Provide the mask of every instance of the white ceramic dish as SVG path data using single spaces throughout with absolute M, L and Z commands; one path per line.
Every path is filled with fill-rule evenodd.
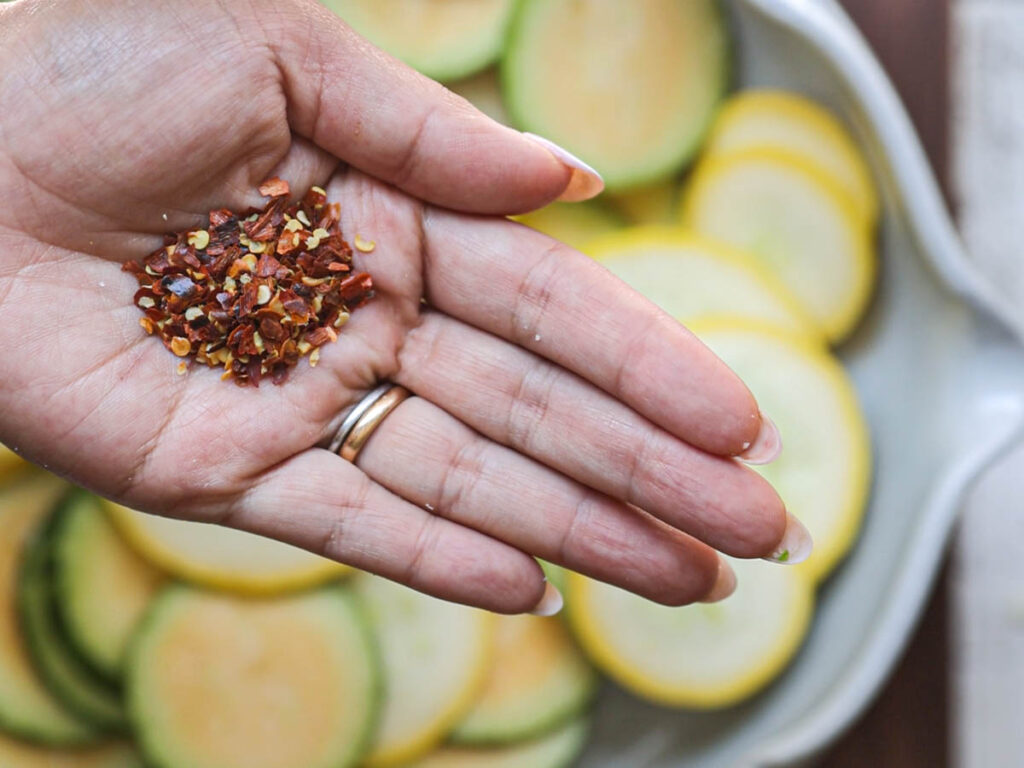
M 823 588 L 812 633 L 791 668 L 767 692 L 743 706 L 718 713 L 686 714 L 646 706 L 610 686 L 599 702 L 593 740 L 581 764 L 586 768 L 745 768 L 807 764 L 851 723 L 875 695 L 896 662 L 920 614 L 964 494 L 975 477 L 1020 435 L 1024 421 L 1024 334 L 966 259 L 921 147 L 894 90 L 853 25 L 832 0 L 732 0 L 730 7 L 739 38 L 739 85 L 781 86 L 813 95 L 844 116 L 866 150 L 885 197 L 880 235 L 882 268 L 877 297 L 865 324 L 841 352 L 852 372 L 872 426 L 876 465 L 873 496 L 863 533 L 853 553 Z

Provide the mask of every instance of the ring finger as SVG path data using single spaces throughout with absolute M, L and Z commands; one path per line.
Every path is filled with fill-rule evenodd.
M 664 603 L 677 605 L 722 596 L 731 586 L 733 575 L 710 547 L 634 508 L 580 484 L 523 455 L 483 437 L 435 405 L 422 398 L 411 398 L 397 407 L 376 430 L 356 459 L 356 465 L 381 486 L 440 516 L 503 541 L 516 548 Z

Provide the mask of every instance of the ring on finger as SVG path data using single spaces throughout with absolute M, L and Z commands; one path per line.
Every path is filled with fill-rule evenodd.
M 402 386 L 386 382 L 377 387 L 361 399 L 346 416 L 329 447 L 332 452 L 336 452 L 345 460 L 354 463 L 360 451 L 373 433 L 390 413 L 412 394 Z

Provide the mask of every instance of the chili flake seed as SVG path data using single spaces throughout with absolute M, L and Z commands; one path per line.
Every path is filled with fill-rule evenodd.
M 371 240 L 365 240 L 357 233 L 354 239 L 354 245 L 360 252 L 369 253 L 375 249 L 376 243 Z
M 134 302 L 143 313 L 140 324 L 146 333 L 157 336 L 174 355 L 223 369 L 222 379 L 233 379 L 240 385 L 258 385 L 265 375 L 279 385 L 304 355 L 313 367 L 320 361 L 320 347 L 336 340 L 350 313 L 374 296 L 371 275 L 353 271 L 352 250 L 342 236 L 339 225 L 340 206 L 328 202 L 324 190 L 313 186 L 299 202 L 288 204 L 289 184 L 273 177 L 258 188 L 270 200 L 262 210 L 252 209 L 237 214 L 225 209 L 210 211 L 208 227 L 166 236 L 164 245 L 140 261 L 125 263 L 124 270 L 132 273 L 140 284 Z M 360 251 L 369 252 L 365 240 L 355 238 Z M 186 371 L 186 360 L 179 361 L 178 373 Z
M 203 250 L 209 245 L 210 239 L 210 233 L 206 230 L 199 230 L 189 233 L 187 240 L 188 244 L 198 250 Z
M 187 338 L 183 337 L 175 337 L 171 339 L 170 346 L 171 351 L 178 357 L 185 357 L 191 352 L 191 344 Z

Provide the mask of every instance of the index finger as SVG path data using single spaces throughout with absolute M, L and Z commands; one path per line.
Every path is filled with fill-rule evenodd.
M 540 207 L 557 198 L 574 201 L 598 194 L 604 186 L 596 172 L 561 149 L 497 123 L 448 90 L 371 45 L 329 11 L 311 0 L 283 3 L 264 1 L 260 13 L 279 68 L 288 104 L 288 122 L 291 129 L 346 162 L 417 197 L 450 208 L 485 213 L 516 213 Z
M 686 328 L 585 255 L 524 226 L 504 220 L 478 218 L 430 209 L 424 216 L 425 290 L 428 302 L 444 312 L 530 350 L 582 376 L 676 436 L 712 454 L 769 460 L 779 445 L 778 434 L 770 420 L 761 416 L 755 399 L 742 381 Z

